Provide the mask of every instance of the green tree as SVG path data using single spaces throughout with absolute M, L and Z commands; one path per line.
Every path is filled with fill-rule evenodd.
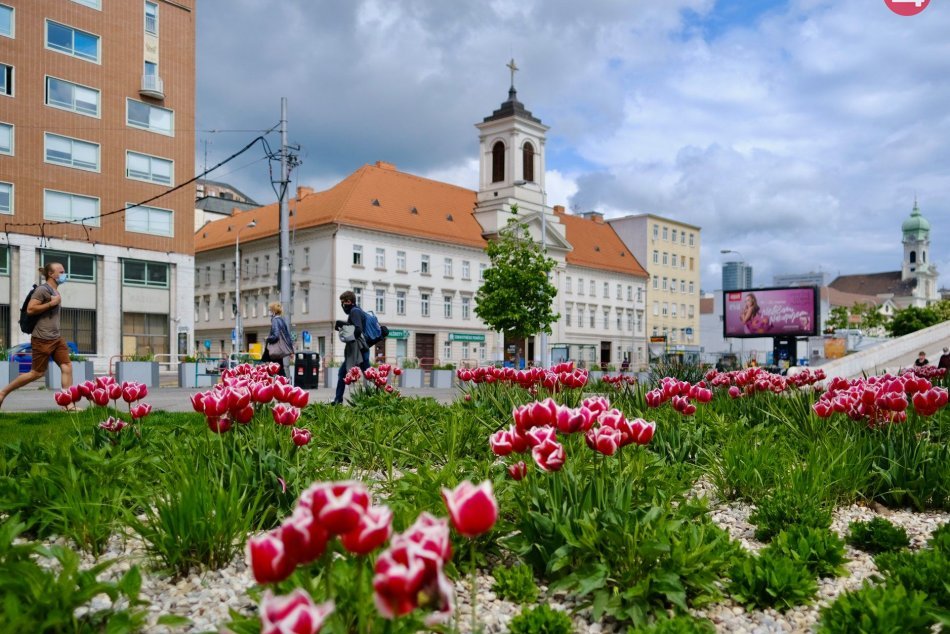
M 832 308 L 826 322 L 825 328 L 827 332 L 832 332 L 837 329 L 844 329 L 849 327 L 849 312 L 847 308 L 843 306 L 837 306 Z
M 886 326 L 888 320 L 887 316 L 881 313 L 877 305 L 869 303 L 855 303 L 852 309 L 852 314 L 859 315 L 860 319 L 860 326 L 865 329 L 871 329 L 883 326 Z
M 558 289 L 549 281 L 549 275 L 556 263 L 553 259 L 546 257 L 540 245 L 531 238 L 527 224 L 516 219 L 511 219 L 506 227 L 500 231 L 496 239 L 491 240 L 485 250 L 492 264 L 484 271 L 484 280 L 476 295 L 475 314 L 492 329 L 503 332 L 509 337 L 520 339 L 539 332 L 552 333 L 550 325 L 561 316 L 551 309 Z
M 896 311 L 892 319 L 887 325 L 888 330 L 891 335 L 897 337 L 905 335 L 939 323 L 943 320 L 937 310 L 931 307 L 922 308 L 910 306 L 910 307 Z

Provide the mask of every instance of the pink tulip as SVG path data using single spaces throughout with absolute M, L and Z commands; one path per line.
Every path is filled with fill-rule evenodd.
M 591 429 L 585 434 L 585 439 L 589 447 L 594 450 L 607 456 L 611 456 L 615 454 L 620 445 L 621 433 L 618 429 L 611 427 L 602 425 Z
M 279 403 L 272 408 L 272 416 L 275 422 L 280 425 L 291 426 L 295 424 L 298 419 L 300 414 L 300 410 L 292 406 L 287 405 L 283 403 Z
M 312 437 L 310 430 L 303 428 L 293 427 L 291 435 L 292 442 L 297 446 L 303 446 L 309 443 Z
M 89 398 L 93 389 L 97 388 L 97 383 L 90 380 L 79 384 L 77 388 L 82 396 L 83 397 Z
M 461 483 L 453 490 L 442 488 L 442 496 L 450 515 L 452 523 L 456 530 L 465 537 L 473 538 L 490 530 L 497 520 L 498 512 L 498 506 L 493 494 L 491 481 L 487 480 L 476 486 L 466 480 Z
M 301 496 L 298 504 L 310 509 L 314 516 L 328 531 L 331 535 L 337 535 L 351 531 L 355 528 L 370 505 L 370 495 L 364 484 L 353 481 L 319 483 L 308 488 Z
M 257 382 L 250 385 L 251 399 L 257 403 L 267 403 L 274 399 L 274 388 L 273 384 L 261 382 Z
M 130 416 L 134 419 L 140 419 L 146 416 L 151 413 L 152 409 L 152 405 L 145 403 L 140 403 L 140 404 L 130 407 Z
M 513 452 L 513 443 L 511 433 L 506 430 L 500 430 L 491 435 L 489 440 L 492 452 L 498 456 L 506 456 Z
M 742 393 L 741 389 L 734 385 L 733 385 L 728 388 L 728 393 L 729 397 L 735 399 L 740 397 Z
M 656 424 L 655 422 L 649 422 L 638 418 L 631 422 L 630 424 L 632 431 L 633 442 L 639 445 L 644 445 L 649 444 L 655 434 Z
M 194 411 L 200 413 L 204 413 L 204 401 L 205 395 L 202 391 L 197 393 L 194 393 L 190 396 L 190 400 Z
M 254 415 L 254 407 L 249 403 L 240 409 L 235 411 L 231 409 L 230 416 L 235 422 L 242 424 L 246 424 L 250 423 Z
M 122 389 L 120 385 L 114 383 L 102 389 L 108 390 L 109 400 L 116 401 L 120 399 L 122 395 Z
M 582 401 L 581 406 L 585 407 L 594 412 L 603 412 L 610 409 L 610 403 L 605 397 L 599 396 L 587 397 Z
M 285 545 L 277 531 L 272 531 L 248 539 L 247 546 L 248 563 L 257 582 L 262 584 L 282 581 L 291 575 L 297 563 L 287 551 Z
M 444 560 L 411 542 L 402 541 L 383 552 L 376 562 L 373 581 L 375 605 L 381 616 L 387 619 L 391 619 L 410 613 L 420 605 L 420 599 L 425 599 L 427 607 L 435 607 L 441 615 L 450 615 L 453 608 L 453 586 L 444 573 Z
M 228 431 L 232 428 L 232 421 L 226 416 L 215 415 L 213 416 L 207 416 L 206 419 L 209 429 L 213 432 L 218 433 L 224 433 Z
M 57 404 L 63 407 L 66 407 L 74 403 L 71 393 L 66 389 L 61 391 L 54 394 L 54 399 Z
M 108 375 L 104 375 L 95 378 L 94 383 L 96 387 L 100 387 L 107 388 L 112 385 L 116 383 L 115 377 Z M 91 383 L 94 381 L 88 381 L 85 383 Z
M 245 388 L 231 388 L 227 394 L 227 407 L 230 412 L 236 412 L 241 410 L 250 404 L 251 398 L 250 390 Z
M 390 538 L 392 531 L 393 512 L 386 506 L 371 506 L 361 518 L 356 528 L 340 536 L 342 544 L 347 551 L 359 555 L 365 555 L 380 547 Z
M 265 591 L 260 604 L 261 624 L 261 634 L 317 634 L 323 626 L 326 618 L 336 609 L 332 600 L 318 605 L 314 604 L 311 598 L 304 590 L 297 588 L 290 595 L 282 596 L 274 596 L 269 590 Z
M 556 414 L 556 425 L 557 431 L 567 434 L 573 433 L 584 430 L 584 427 L 589 418 L 579 409 L 574 409 L 562 406 L 558 406 Z
M 109 401 L 109 395 L 106 389 L 102 388 L 96 388 L 92 390 L 90 396 L 90 400 L 94 403 L 99 406 L 107 406 Z
M 528 430 L 525 434 L 531 446 L 535 447 L 547 441 L 552 441 L 556 440 L 556 431 L 554 427 L 547 425 L 542 427 L 535 427 Z
M 289 558 L 297 564 L 307 564 L 313 562 L 324 554 L 329 539 L 329 535 L 326 530 L 313 516 L 309 509 L 302 507 L 297 507 L 291 515 L 283 521 L 279 530 L 280 537 Z
M 203 413 L 207 416 L 219 416 L 225 414 L 228 410 L 229 399 L 228 394 L 220 391 L 210 391 L 205 393 L 203 401 Z
M 110 416 L 107 420 L 99 423 L 99 427 L 107 431 L 115 433 L 119 432 L 129 424 L 123 420 Z
M 393 536 L 392 545 L 396 545 L 406 541 L 411 542 L 428 551 L 444 561 L 448 561 L 451 557 L 452 550 L 448 520 L 444 518 L 437 518 L 426 511 L 419 515 L 414 523 L 403 533 Z
M 559 471 L 562 468 L 565 461 L 565 452 L 563 446 L 559 443 L 553 440 L 546 440 L 545 442 L 532 448 L 532 456 L 539 468 L 547 472 Z
M 307 406 L 310 397 L 309 392 L 299 387 L 294 386 L 288 394 L 289 403 L 293 406 L 299 408 L 303 408 Z
M 524 461 L 520 461 L 509 466 L 507 470 L 509 474 L 514 480 L 519 481 L 526 477 L 527 473 L 527 466 Z

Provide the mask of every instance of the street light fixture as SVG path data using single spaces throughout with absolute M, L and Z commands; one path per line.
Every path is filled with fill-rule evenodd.
M 240 278 L 241 273 L 240 268 L 241 259 L 239 243 L 241 231 L 246 228 L 252 228 L 256 227 L 256 220 L 252 219 L 249 223 L 237 229 L 236 233 L 235 252 L 235 331 L 234 353 L 239 353 L 243 340 L 243 323 L 241 311 Z
M 533 181 L 519 180 L 514 182 L 514 186 L 535 185 L 542 196 L 541 205 L 541 246 L 544 256 L 547 257 L 546 248 L 546 192 L 539 184 Z M 547 333 L 543 331 L 539 334 L 538 344 L 541 366 L 545 368 L 549 367 Z
M 742 254 L 739 251 L 731 249 L 721 249 L 720 252 L 722 254 L 731 254 L 729 253 L 735 254 L 743 258 Z

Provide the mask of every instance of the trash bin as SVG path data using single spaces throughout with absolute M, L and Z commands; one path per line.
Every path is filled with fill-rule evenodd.
M 306 389 L 314 389 L 318 387 L 319 373 L 319 354 L 315 352 L 297 352 L 295 355 L 295 377 L 294 384 L 299 387 Z

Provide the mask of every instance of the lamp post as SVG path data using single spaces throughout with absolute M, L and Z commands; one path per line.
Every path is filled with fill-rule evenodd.
M 243 324 L 241 312 L 240 277 L 241 273 L 240 266 L 241 260 L 239 243 L 240 237 L 240 233 L 243 229 L 256 227 L 256 220 L 252 220 L 245 225 L 238 228 L 236 232 L 235 253 L 235 347 L 234 352 L 236 353 L 240 351 L 243 340 Z
M 515 186 L 533 185 L 537 187 L 542 196 L 541 203 L 541 245 L 542 251 L 545 257 L 547 256 L 546 251 L 546 192 L 539 184 L 532 181 L 519 180 L 514 182 Z M 541 366 L 545 368 L 549 367 L 547 333 L 543 330 L 539 334 L 538 343 Z
M 739 251 L 731 249 L 721 249 L 720 252 L 722 254 L 728 254 L 732 253 L 737 255 L 741 258 L 743 257 L 741 253 Z

